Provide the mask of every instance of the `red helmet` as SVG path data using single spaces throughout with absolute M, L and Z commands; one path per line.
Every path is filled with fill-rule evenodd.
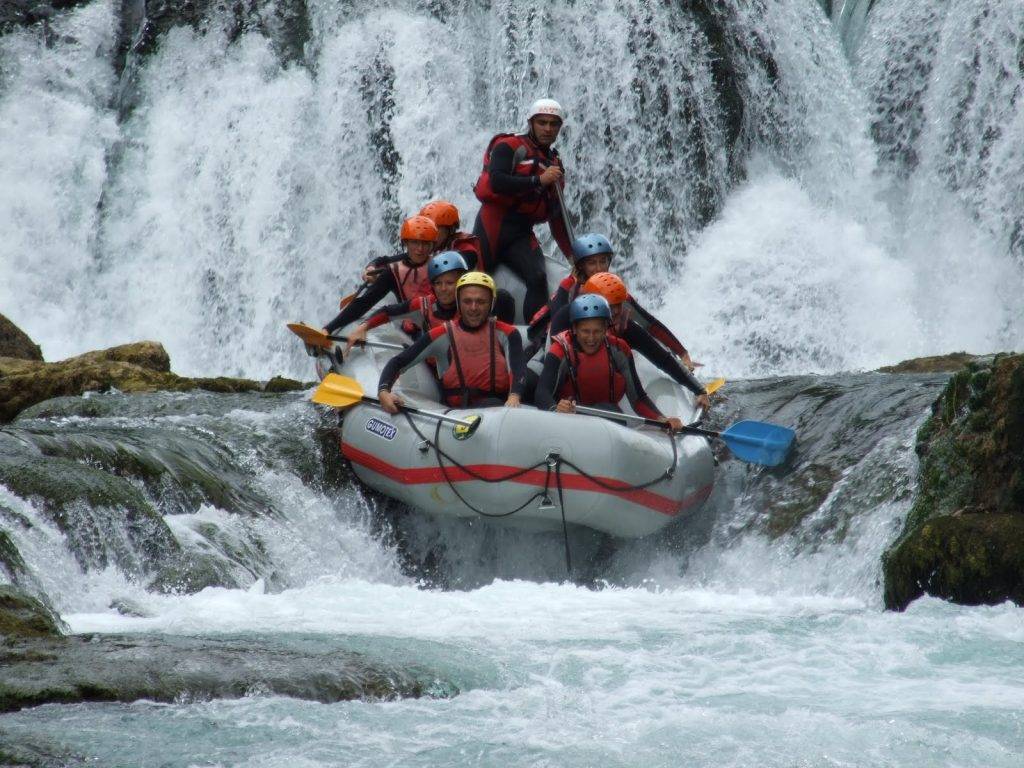
M 419 215 L 430 218 L 438 226 L 453 227 L 457 228 L 460 223 L 460 216 L 457 207 L 453 204 L 445 200 L 435 200 L 427 204 L 420 210 Z
M 583 293 L 596 293 L 602 295 L 612 306 L 620 304 L 630 297 L 624 281 L 616 275 L 608 272 L 600 272 L 590 277 L 584 284 L 582 289 Z
M 409 218 L 404 221 L 401 228 L 400 237 L 403 242 L 409 240 L 434 242 L 439 234 L 437 226 L 432 219 L 422 215 L 418 215 Z

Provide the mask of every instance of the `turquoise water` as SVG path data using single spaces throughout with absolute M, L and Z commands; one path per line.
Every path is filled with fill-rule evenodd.
M 139 631 L 238 635 L 240 629 L 313 648 L 343 647 L 390 660 L 409 658 L 461 690 L 455 698 L 325 704 L 256 695 L 233 701 L 48 706 L 3 717 L 0 733 L 15 740 L 32 735 L 104 766 L 380 766 L 384 765 L 577 766 L 1019 766 L 1024 752 L 1024 610 L 1015 607 L 961 608 L 926 598 L 903 614 L 883 613 L 854 599 L 727 593 L 698 588 L 590 590 L 565 585 L 501 582 L 468 593 L 425 591 L 414 587 L 328 581 L 275 595 L 211 590 L 191 598 L 166 598 L 161 616 L 131 620 L 98 614 L 69 616 L 75 630 Z

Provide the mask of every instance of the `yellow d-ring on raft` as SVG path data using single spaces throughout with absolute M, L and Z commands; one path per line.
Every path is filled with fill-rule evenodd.
M 481 419 L 480 415 L 471 415 L 464 418 L 464 420 L 471 423 L 470 425 L 457 425 L 453 427 L 452 433 L 456 440 L 465 440 L 473 434 L 479 424 Z

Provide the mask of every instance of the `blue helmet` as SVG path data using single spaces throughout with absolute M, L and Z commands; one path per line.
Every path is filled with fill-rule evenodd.
M 584 319 L 599 318 L 611 322 L 611 310 L 608 301 L 602 296 L 598 294 L 585 294 L 578 297 L 571 302 L 569 309 L 569 319 L 572 324 Z
M 577 262 L 589 256 L 605 253 L 612 255 L 614 252 L 609 240 L 603 235 L 595 233 L 590 233 L 578 236 L 572 241 L 572 249 L 574 261 Z
M 447 250 L 439 253 L 433 256 L 428 265 L 428 278 L 431 283 L 441 275 L 448 272 L 457 270 L 468 271 L 468 266 L 463 257 L 459 252 L 452 250 Z

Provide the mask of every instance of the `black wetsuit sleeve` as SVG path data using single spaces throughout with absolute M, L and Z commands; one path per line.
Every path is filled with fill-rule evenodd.
M 337 330 L 362 317 L 374 306 L 378 303 L 391 291 L 397 292 L 393 274 L 390 270 L 381 274 L 379 278 L 360 295 L 350 303 L 331 321 L 325 327 L 330 334 Z
M 390 391 L 398 377 L 402 372 L 427 356 L 426 349 L 433 344 L 434 340 L 429 333 L 424 333 L 419 339 L 387 362 L 381 373 L 378 385 L 378 392 L 385 389 Z M 441 337 L 447 342 L 447 336 Z
M 499 194 L 520 196 L 530 194 L 540 194 L 541 187 L 537 176 L 522 176 L 514 173 L 514 150 L 508 143 L 498 141 L 493 147 L 490 154 L 489 173 L 492 190 Z
M 680 340 L 662 323 L 630 297 L 629 302 L 635 315 L 635 321 L 653 337 L 670 349 L 674 354 L 682 356 L 687 354 L 687 350 Z
M 514 330 L 506 336 L 509 367 L 512 379 L 510 389 L 511 393 L 521 396 L 525 387 L 526 373 L 526 361 L 523 354 L 522 338 L 518 330 Z
M 552 317 L 549 329 L 549 335 L 553 337 L 564 331 L 569 329 L 570 325 L 569 320 L 569 306 L 563 306 L 555 312 Z
M 531 320 L 527 330 L 527 337 L 532 341 L 540 337 L 549 326 L 551 319 L 564 307 L 568 307 L 569 291 L 560 284 L 556 290 L 551 296 L 546 304 Z M 550 335 L 554 335 L 554 331 L 550 331 Z
M 634 352 L 642 355 L 677 382 L 697 395 L 704 394 L 704 388 L 686 368 L 663 346 L 656 341 L 649 333 L 631 320 L 625 330 L 622 337 Z
M 536 407 L 541 410 L 553 410 L 557 404 L 555 394 L 561 386 L 563 375 L 563 360 L 549 351 L 545 356 L 542 372 L 535 390 L 534 402 Z
M 625 360 L 625 365 L 619 368 L 626 379 L 626 395 L 635 412 L 642 417 L 658 420 L 664 418 L 643 387 L 635 367 L 635 361 L 632 355 L 621 355 Z

